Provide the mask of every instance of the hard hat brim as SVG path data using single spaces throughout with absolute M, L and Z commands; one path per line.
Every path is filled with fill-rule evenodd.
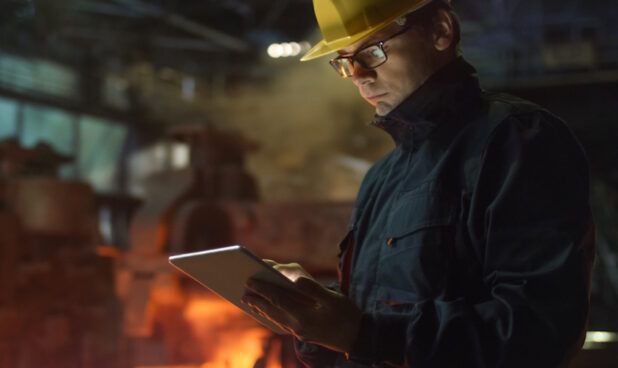
M 414 7 L 406 9 L 399 13 L 393 15 L 380 23 L 376 24 L 364 31 L 347 37 L 341 38 L 328 42 L 324 38 L 303 55 L 300 61 L 308 61 L 333 53 L 350 46 L 378 32 L 399 18 L 411 12 L 413 12 L 423 7 L 433 0 L 426 0 L 419 3 Z
M 367 37 L 368 37 L 384 28 L 388 23 L 382 26 L 374 28 L 352 36 L 339 39 L 332 42 L 327 42 L 323 39 L 310 49 L 301 59 L 301 61 L 308 61 L 333 53 L 350 46 Z

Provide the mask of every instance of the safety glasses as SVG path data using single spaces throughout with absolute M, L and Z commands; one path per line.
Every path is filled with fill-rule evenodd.
M 385 63 L 389 59 L 384 49 L 384 43 L 389 40 L 402 34 L 409 30 L 410 27 L 407 27 L 387 38 L 372 44 L 366 46 L 358 50 L 352 56 L 340 56 L 329 61 L 331 65 L 340 76 L 344 78 L 348 78 L 354 76 L 354 63 L 358 63 L 363 68 L 367 70 L 371 70 L 376 68 Z

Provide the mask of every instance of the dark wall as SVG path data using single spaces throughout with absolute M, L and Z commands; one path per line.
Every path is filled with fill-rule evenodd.
M 618 179 L 618 82 L 606 83 L 572 86 L 560 86 L 529 89 L 509 90 L 508 92 L 534 102 L 548 109 L 565 120 L 580 140 L 586 151 L 588 156 L 593 176 L 612 181 Z

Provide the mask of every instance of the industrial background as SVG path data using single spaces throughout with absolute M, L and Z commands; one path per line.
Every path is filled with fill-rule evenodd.
M 373 113 L 350 82 L 339 79 L 324 60 L 300 64 L 298 55 L 319 39 L 311 0 L 0 0 L 0 367 L 96 368 L 161 367 L 209 368 L 298 367 L 289 338 L 275 336 L 166 264 L 168 255 L 227 244 L 244 244 L 261 256 L 301 263 L 326 282 L 335 277 L 336 245 L 344 231 L 358 187 L 368 167 L 394 146 L 388 135 L 366 125 Z M 597 256 L 592 291 L 591 334 L 573 367 L 616 367 L 618 356 L 618 90 L 618 8 L 613 0 L 452 0 L 462 20 L 464 56 L 478 68 L 483 88 L 509 92 L 539 103 L 565 119 L 587 151 L 592 171 L 592 197 L 598 229 Z

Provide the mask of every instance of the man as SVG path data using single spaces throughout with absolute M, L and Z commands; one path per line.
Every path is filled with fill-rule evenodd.
M 587 161 L 577 141 L 558 118 L 534 104 L 506 95 L 481 91 L 474 69 L 459 55 L 459 23 L 448 0 L 314 0 L 316 15 L 325 39 L 306 54 L 304 60 L 337 52 L 331 63 L 340 76 L 351 78 L 363 98 L 377 109 L 374 125 L 390 133 L 397 146 L 370 169 L 361 186 L 347 235 L 340 246 L 340 284 L 333 290 L 321 286 L 297 264 L 270 264 L 297 283 L 299 293 L 285 292 L 258 280 L 249 280 L 243 301 L 296 337 L 299 357 L 310 367 L 364 367 L 371 366 L 448 367 L 555 367 L 565 365 L 581 345 L 587 318 L 593 227 L 589 210 Z

